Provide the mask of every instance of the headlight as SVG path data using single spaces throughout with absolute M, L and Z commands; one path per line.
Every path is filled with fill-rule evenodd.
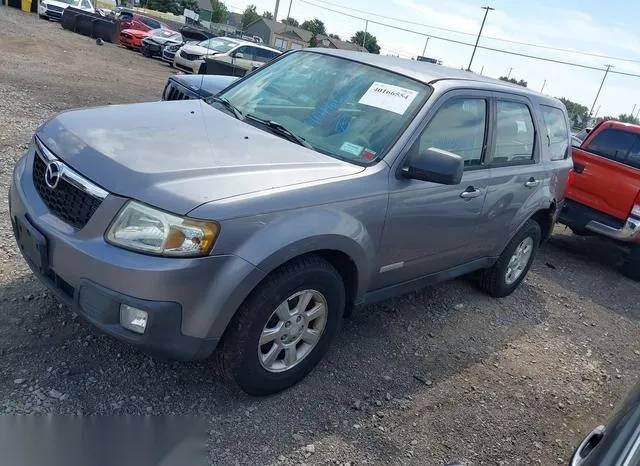
M 48 5 L 46 2 L 41 2 L 41 6 L 46 9 L 47 9 Z
M 107 242 L 120 247 L 150 254 L 183 257 L 203 256 L 209 253 L 220 230 L 216 223 L 196 220 L 173 215 L 130 200 L 118 214 L 107 232 L 106 237 Z

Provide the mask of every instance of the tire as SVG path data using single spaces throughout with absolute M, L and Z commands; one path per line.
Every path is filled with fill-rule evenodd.
M 508 296 L 515 290 L 526 275 L 534 259 L 541 240 L 541 229 L 538 223 L 533 220 L 529 220 L 524 225 L 512 239 L 493 266 L 485 270 L 480 274 L 479 283 L 480 289 L 491 296 L 498 298 Z M 511 262 L 517 249 L 524 245 L 530 247 L 526 263 L 523 267 L 519 268 L 519 273 L 512 273 L 510 279 L 507 277 L 509 270 L 514 271 L 513 267 L 510 269 Z
M 621 270 L 626 277 L 631 279 L 635 281 L 640 281 L 640 244 L 633 244 L 631 250 L 630 255 L 624 263 Z
M 142 55 L 148 58 L 151 58 L 152 56 L 152 55 L 149 50 L 145 48 L 140 48 Z
M 255 289 L 239 309 L 229 325 L 218 350 L 218 366 L 223 376 L 251 395 L 262 396 L 276 393 L 294 385 L 306 376 L 323 357 L 340 326 L 345 308 L 345 288 L 341 277 L 334 267 L 320 257 L 310 256 L 293 261 L 276 270 Z M 314 347 L 302 337 L 308 335 L 304 331 L 308 316 L 319 315 L 319 311 L 311 315 L 311 309 L 321 309 L 323 302 L 326 310 L 323 324 L 322 317 L 313 317 L 306 326 L 320 335 Z M 310 292 L 312 296 L 301 323 L 296 323 L 295 308 L 302 297 L 308 297 Z M 299 350 L 301 358 L 287 369 L 284 355 L 297 354 Z M 271 329 L 276 337 L 268 338 L 264 345 L 260 346 L 260 338 Z M 275 311 L 287 304 L 284 312 L 288 317 L 280 318 Z M 270 363 L 266 355 L 275 354 Z

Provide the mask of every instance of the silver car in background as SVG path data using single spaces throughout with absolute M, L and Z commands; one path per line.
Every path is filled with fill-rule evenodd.
M 10 215 L 18 245 L 34 274 L 64 302 L 106 333 L 149 351 L 183 359 L 203 359 L 217 351 L 221 372 L 250 394 L 263 395 L 283 390 L 305 377 L 324 356 L 346 312 L 444 280 L 473 272 L 481 289 L 495 297 L 510 295 L 524 278 L 542 241 L 550 235 L 562 201 L 570 165 L 568 116 L 561 102 L 525 88 L 437 65 L 371 54 L 323 49 L 290 52 L 204 100 L 184 100 L 110 106 L 62 113 L 40 126 L 26 154 L 17 162 L 10 191 Z

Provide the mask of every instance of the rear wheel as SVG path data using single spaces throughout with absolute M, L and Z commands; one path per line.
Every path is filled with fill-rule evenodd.
M 268 395 L 290 387 L 306 376 L 323 357 L 339 327 L 345 309 L 345 288 L 339 273 L 326 260 L 311 256 L 288 264 L 277 270 L 260 285 L 240 307 L 225 334 L 218 353 L 220 367 L 224 375 L 249 394 L 256 395 Z
M 532 263 L 541 240 L 541 230 L 539 224 L 533 220 L 529 220 L 525 224 L 506 247 L 494 265 L 490 268 L 483 271 L 480 276 L 479 285 L 482 290 L 494 297 L 505 297 L 512 293 L 524 278 Z
M 622 273 L 629 278 L 636 281 L 640 281 L 640 244 L 633 244 L 631 250 L 630 254 L 625 262 L 622 267 Z

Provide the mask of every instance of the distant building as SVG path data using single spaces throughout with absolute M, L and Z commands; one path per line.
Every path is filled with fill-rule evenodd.
M 368 53 L 368 50 L 361 45 L 349 42 L 323 35 L 317 35 L 316 38 L 317 47 L 337 49 L 348 50 L 363 52 Z

